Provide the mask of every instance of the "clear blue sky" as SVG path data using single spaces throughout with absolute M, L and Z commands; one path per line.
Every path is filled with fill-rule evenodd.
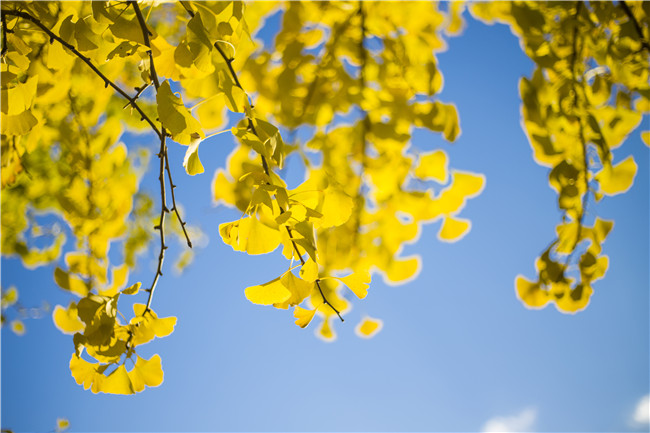
M 2 330 L 2 427 L 22 431 L 52 431 L 57 417 L 69 418 L 72 431 L 358 431 L 478 431 L 495 417 L 529 417 L 527 426 L 538 431 L 634 431 L 630 419 L 638 401 L 649 392 L 649 149 L 641 143 L 637 130 L 615 154 L 616 161 L 633 154 L 639 167 L 635 183 L 627 194 L 603 200 L 595 209 L 600 217 L 617 221 L 603 249 L 611 261 L 606 278 L 595 284 L 595 293 L 587 310 L 576 315 L 562 315 L 552 306 L 540 311 L 526 310 L 514 295 L 514 277 L 520 273 L 534 277 L 534 259 L 552 239 L 560 214 L 544 168 L 536 165 L 520 123 L 519 77 L 531 74 L 533 66 L 520 49 L 517 40 L 505 26 L 486 26 L 470 19 L 462 36 L 450 40 L 448 51 L 438 56 L 446 84 L 440 99 L 457 104 L 463 133 L 454 145 L 445 144 L 438 135 L 416 132 L 413 144 L 422 149 L 445 148 L 454 168 L 484 173 L 488 181 L 482 195 L 470 201 L 462 216 L 472 219 L 472 230 L 460 243 L 444 244 L 435 239 L 439 223 L 425 227 L 418 243 L 405 250 L 422 256 L 423 267 L 418 279 L 404 286 L 389 287 L 376 277 L 365 301 L 356 302 L 344 325 L 337 323 L 338 340 L 330 345 L 314 337 L 313 325 L 303 330 L 294 325 L 291 313 L 251 304 L 244 298 L 244 287 L 271 279 L 286 263 L 279 253 L 254 257 L 232 251 L 218 236 L 218 224 L 239 217 L 235 211 L 211 206 L 211 178 L 233 147 L 233 139 L 224 134 L 202 145 L 200 154 L 207 173 L 196 177 L 185 176 L 181 166 L 184 149 L 175 144 L 169 149 L 179 196 L 190 224 L 198 224 L 210 239 L 182 277 L 167 271 L 158 286 L 153 306 L 159 315 L 179 317 L 175 333 L 143 347 L 144 355 L 161 354 L 165 376 L 163 385 L 135 396 L 94 395 L 75 384 L 67 366 L 73 349 L 72 338 L 57 331 L 49 318 L 27 321 L 27 333 L 19 338 L 6 328 Z M 16 285 L 26 306 L 45 300 L 66 305 L 70 298 L 55 287 L 51 267 L 26 272 L 15 259 L 2 259 L 2 287 Z M 365 341 L 355 336 L 353 327 L 364 313 L 384 320 L 384 328 L 375 338 Z M 154 265 L 151 256 L 131 278 L 148 282 Z M 149 174 L 143 185 L 157 197 L 154 176 Z M 144 145 L 149 139 L 140 135 L 127 144 Z

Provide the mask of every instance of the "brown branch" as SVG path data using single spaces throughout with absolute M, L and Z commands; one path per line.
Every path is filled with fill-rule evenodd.
M 142 120 L 146 120 L 157 135 L 161 138 L 161 132 L 145 112 L 140 108 L 135 99 L 130 96 L 116 84 L 107 77 L 92 63 L 90 59 L 82 54 L 73 46 L 54 33 L 44 25 L 41 21 L 27 13 L 21 11 L 7 10 L 2 10 L 2 15 L 16 16 L 28 20 L 37 26 L 50 37 L 50 41 L 55 40 L 62 45 L 90 67 L 96 75 L 98 75 L 104 82 L 106 87 L 110 86 L 119 94 L 127 100 L 131 106 L 135 108 L 140 115 Z
M 147 52 L 150 60 L 150 73 L 154 83 L 156 89 L 157 91 L 160 85 L 157 74 L 155 68 L 149 37 L 152 33 L 148 28 L 145 21 L 140 9 L 136 1 L 129 1 L 129 3 L 133 8 L 142 31 L 144 43 L 147 46 L 148 50 Z
M 158 155 L 160 163 L 159 168 L 159 178 L 161 197 L 161 211 L 158 225 L 153 228 L 160 231 L 160 248 L 157 269 L 150 288 L 148 289 L 149 295 L 143 315 L 150 311 L 150 308 L 159 277 L 163 275 L 162 270 L 165 255 L 165 251 L 168 247 L 165 243 L 165 230 L 164 226 L 165 220 L 165 214 L 170 211 L 167 207 L 165 180 L 165 167 L 168 163 L 166 140 L 167 133 L 162 125 L 162 132 L 160 142 L 160 149 Z M 160 86 L 158 77 L 155 69 L 149 37 L 150 33 L 139 7 L 136 1 L 129 1 L 128 4 L 132 6 L 134 10 L 142 32 L 144 43 L 148 49 L 147 51 L 150 62 L 150 75 L 157 92 Z
M 188 247 L 192 249 L 192 243 L 186 230 L 186 223 L 182 219 L 179 212 L 178 207 L 176 204 L 174 190 L 177 186 L 173 182 L 172 176 L 170 168 L 168 155 L 165 151 L 165 166 L 169 180 L 171 189 L 170 189 L 172 201 L 172 209 L 175 213 L 178 219 L 187 242 Z
M 166 193 L 164 171 L 164 166 L 166 151 L 166 137 L 164 134 L 161 139 L 160 150 L 158 156 L 160 161 L 159 174 L 159 179 L 161 195 L 162 206 L 158 225 L 153 228 L 160 231 L 160 243 L 161 245 L 158 260 L 158 265 L 151 287 L 147 290 L 149 294 L 143 316 L 150 310 L 150 307 L 159 277 L 163 275 L 162 270 L 165 253 L 165 251 L 168 247 L 165 243 L 165 233 L 164 229 L 165 215 L 169 210 L 166 204 Z
M 137 91 L 136 95 L 132 98 L 134 101 L 138 99 L 144 91 L 145 90 L 147 89 L 150 84 L 151 83 L 146 83 L 141 86 L 143 87 L 136 87 L 135 90 Z M 128 103 L 123 106 L 123 109 L 126 109 L 130 104 Z
M 151 49 L 149 37 L 151 33 L 148 29 L 146 23 L 139 7 L 136 1 L 131 1 L 129 2 L 133 7 L 142 30 L 144 42 L 148 49 L 148 53 L 150 60 L 150 66 L 151 76 L 157 91 L 159 87 L 159 79 L 157 75 Z M 174 190 L 176 186 L 173 182 L 166 145 L 161 150 L 163 156 L 159 155 L 159 157 L 164 158 L 165 164 L 164 164 L 171 186 L 171 193 L 173 209 L 178 219 L 183 231 L 188 247 L 192 248 L 192 244 L 188 234 L 185 228 L 186 224 L 183 220 L 176 204 Z M 166 134 L 164 127 L 163 128 L 163 134 Z M 161 165 L 161 175 L 162 173 L 162 163 Z M 162 206 L 166 206 L 165 201 Z

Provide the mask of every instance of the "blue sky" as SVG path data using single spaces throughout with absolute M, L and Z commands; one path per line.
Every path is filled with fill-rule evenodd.
M 165 383 L 135 396 L 94 395 L 75 384 L 67 367 L 73 348 L 72 339 L 56 330 L 49 318 L 27 321 L 27 333 L 19 338 L 6 328 L 2 329 L 2 427 L 22 431 L 46 431 L 54 428 L 57 417 L 69 418 L 72 431 L 412 431 L 478 431 L 486 427 L 505 426 L 538 431 L 620 431 L 649 429 L 632 421 L 636 405 L 649 391 L 649 151 L 635 132 L 615 154 L 615 162 L 633 154 L 639 168 L 634 185 L 626 194 L 606 199 L 593 208 L 600 217 L 617 221 L 603 248 L 611 263 L 605 279 L 597 282 L 589 308 L 575 315 L 561 314 L 552 306 L 540 311 L 526 310 L 514 295 L 514 277 L 520 273 L 533 278 L 535 258 L 552 239 L 561 216 L 547 178 L 548 170 L 535 164 L 520 122 L 519 78 L 531 74 L 533 67 L 506 26 L 486 26 L 470 19 L 462 36 L 449 40 L 449 49 L 438 58 L 446 83 L 440 99 L 457 105 L 463 133 L 454 144 L 445 143 L 439 136 L 420 131 L 414 135 L 414 145 L 424 150 L 445 148 L 453 168 L 486 174 L 487 184 L 481 196 L 471 200 L 462 215 L 472 220 L 472 231 L 459 243 L 445 244 L 436 239 L 439 223 L 425 226 L 417 244 L 408 246 L 404 253 L 422 255 L 422 269 L 416 281 L 391 288 L 375 277 L 367 299 L 356 303 L 343 324 L 337 324 L 338 341 L 328 344 L 314 337 L 312 325 L 304 330 L 295 326 L 290 312 L 254 305 L 245 300 L 243 288 L 273 278 L 277 269 L 287 264 L 279 252 L 257 257 L 234 252 L 218 236 L 218 224 L 239 217 L 233 210 L 211 206 L 211 177 L 235 145 L 226 133 L 203 143 L 200 151 L 206 174 L 190 178 L 182 172 L 183 147 L 170 146 L 178 197 L 191 224 L 199 225 L 209 238 L 207 246 L 197 251 L 195 262 L 179 277 L 168 271 L 159 283 L 153 307 L 160 316 L 178 316 L 175 333 L 143 347 L 144 355 L 162 355 Z M 23 304 L 36 306 L 44 299 L 66 305 L 70 298 L 55 287 L 51 268 L 24 271 L 17 260 L 2 258 L 2 287 L 17 285 Z M 354 326 L 364 314 L 383 319 L 384 327 L 374 339 L 363 340 L 354 335 Z M 148 283 L 155 263 L 146 259 L 131 277 Z M 129 146 L 154 145 L 148 136 L 131 137 Z M 142 186 L 157 197 L 154 175 L 148 174 Z

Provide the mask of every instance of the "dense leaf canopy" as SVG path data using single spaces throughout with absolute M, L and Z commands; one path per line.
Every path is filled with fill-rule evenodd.
M 424 223 L 442 221 L 438 237 L 443 242 L 458 242 L 470 229 L 472 223 L 461 214 L 465 206 L 484 189 L 485 176 L 455 167 L 443 148 L 421 153 L 411 143 L 416 128 L 428 129 L 453 143 L 462 131 L 454 102 L 438 99 L 444 80 L 436 59 L 448 39 L 462 33 L 465 7 L 479 20 L 509 24 L 536 69 L 520 81 L 523 125 L 537 163 L 549 168 L 548 180 L 562 213 L 555 237 L 536 260 L 536 277 L 516 276 L 516 295 L 531 309 L 553 304 L 564 314 L 586 309 L 596 280 L 604 277 L 610 261 L 601 247 L 615 222 L 600 219 L 591 211 L 601 199 L 629 190 L 638 168 L 632 156 L 616 163 L 614 153 L 650 110 L 650 8 L 648 2 L 541 2 L 447 3 L 337 2 L 182 2 L 170 3 L 123 1 L 67 2 L 3 2 L 2 6 L 2 255 L 20 257 L 25 268 L 53 265 L 56 284 L 71 295 L 70 304 L 53 309 L 55 326 L 73 336 L 74 348 L 69 367 L 76 382 L 95 393 L 132 394 L 163 383 L 161 356 L 139 357 L 138 347 L 174 332 L 176 317 L 159 318 L 151 307 L 171 237 L 192 247 L 204 235 L 185 221 L 171 170 L 182 165 L 191 177 L 205 172 L 199 153 L 202 143 L 217 134 L 230 133 L 238 144 L 213 180 L 213 201 L 239 209 L 241 218 L 219 224 L 220 238 L 234 250 L 254 255 L 280 251 L 289 263 L 272 280 L 242 289 L 249 302 L 292 311 L 297 326 L 306 327 L 318 316 L 318 335 L 327 341 L 335 338 L 335 321 L 343 321 L 353 299 L 367 297 L 372 275 L 391 283 L 403 283 L 417 276 L 421 260 L 401 253 L 405 245 L 416 240 Z M 140 253 L 157 242 L 158 263 L 150 284 L 130 280 L 129 273 Z M 282 24 L 271 47 L 265 50 L 253 38 L 265 17 L 280 7 L 284 9 Z M 288 155 L 300 155 L 305 171 L 304 182 L 291 189 L 281 173 Z M 15 288 L 2 289 L 2 316 L 18 334 L 25 329 L 12 307 L 18 296 Z M 145 133 L 159 142 L 157 155 L 125 145 L 121 140 L 125 133 Z M 74 248 L 62 255 L 66 231 L 39 224 L 33 213 L 49 213 L 71 229 Z M 149 163 L 158 172 L 160 197 L 149 197 L 138 189 Z M 355 327 L 358 335 L 369 338 L 381 330 L 381 320 L 367 317 Z M 170 160 L 168 146 L 186 146 L 184 161 Z M 121 261 L 112 260 L 108 249 L 121 249 Z M 179 267 L 192 260 L 186 251 L 179 257 Z M 641 131 L 644 142 L 650 145 L 650 131 Z

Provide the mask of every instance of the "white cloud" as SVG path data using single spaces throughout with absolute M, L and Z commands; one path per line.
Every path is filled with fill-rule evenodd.
M 639 401 L 634 412 L 633 419 L 634 423 L 641 425 L 646 425 L 650 424 L 650 395 L 644 395 Z
M 528 408 L 516 415 L 504 417 L 495 417 L 488 420 L 484 425 L 482 429 L 483 432 L 530 432 L 537 418 L 537 410 L 534 408 Z

